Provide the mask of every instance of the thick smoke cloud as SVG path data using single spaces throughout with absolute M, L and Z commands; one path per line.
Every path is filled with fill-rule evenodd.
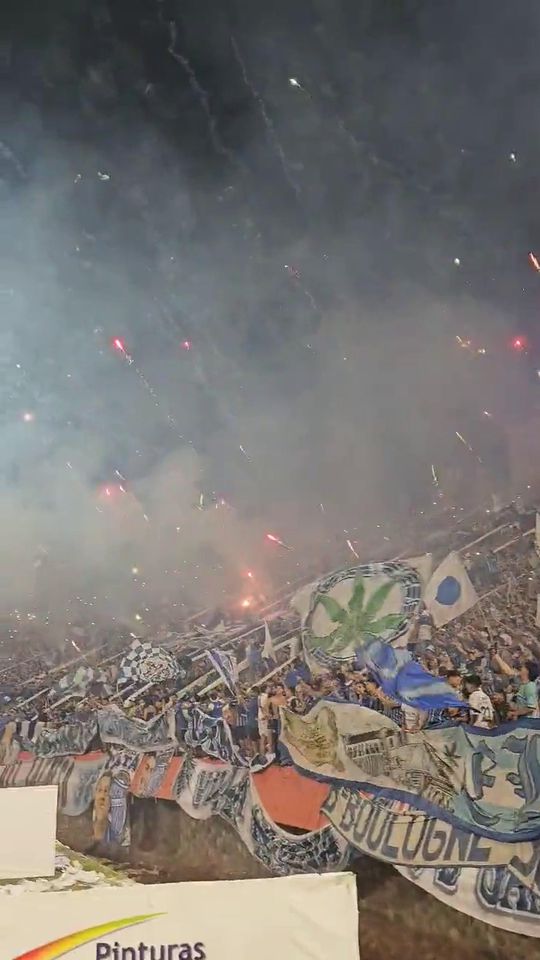
M 4 79 L 0 185 L 2 199 L 1 328 L 0 604 L 5 612 L 20 604 L 66 611 L 72 597 L 95 597 L 95 615 L 124 617 L 161 602 L 214 604 L 241 591 L 244 571 L 255 566 L 264 592 L 307 562 L 334 562 L 349 532 L 362 545 L 373 542 L 379 522 L 392 537 L 433 500 L 432 463 L 448 498 L 468 505 L 494 491 L 512 492 L 504 432 L 532 406 L 534 383 L 505 348 L 512 330 L 528 318 L 527 272 L 530 224 L 522 217 L 525 187 L 539 147 L 529 137 L 518 95 L 536 47 L 520 47 L 519 76 L 500 73 L 491 48 L 504 35 L 508 58 L 538 26 L 534 10 L 521 23 L 490 7 L 487 28 L 479 7 L 457 3 L 440 24 L 431 4 L 368 4 L 258 7 L 94 2 L 37 7 L 26 23 L 14 12 L 0 61 Z M 485 359 L 456 345 L 456 334 L 488 347 Z M 270 529 L 296 548 L 291 555 L 264 542 Z M 133 361 L 132 365 L 110 346 L 120 336 Z M 473 445 L 475 456 L 456 440 L 456 429 Z

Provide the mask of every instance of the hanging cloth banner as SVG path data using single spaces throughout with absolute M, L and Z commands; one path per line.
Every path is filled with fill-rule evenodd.
M 367 793 L 346 788 L 333 788 L 321 809 L 336 828 L 352 845 L 365 854 L 390 863 L 412 866 L 463 866 L 470 867 L 510 865 L 514 862 L 520 877 L 526 875 L 533 884 L 540 856 L 540 847 L 531 843 L 512 844 L 489 841 L 437 818 L 430 817 L 410 806 L 396 801 L 377 800 Z
M 361 706 L 327 699 L 318 702 L 305 717 L 282 708 L 280 741 L 298 769 L 338 786 L 357 787 L 379 797 L 407 802 L 419 810 L 483 837 L 511 843 L 540 839 L 540 763 L 538 759 L 538 745 L 540 741 L 540 720 L 527 719 L 490 730 L 464 725 L 451 725 L 407 733 L 389 718 Z

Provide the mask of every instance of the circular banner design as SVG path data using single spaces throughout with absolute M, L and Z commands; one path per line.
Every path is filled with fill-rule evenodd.
M 318 583 L 312 593 L 304 627 L 304 647 L 307 653 L 322 665 L 333 666 L 354 662 L 358 651 L 374 641 L 390 644 L 408 632 L 411 620 L 418 608 L 421 599 L 422 583 L 418 571 L 404 563 L 388 561 L 354 566 L 335 572 Z

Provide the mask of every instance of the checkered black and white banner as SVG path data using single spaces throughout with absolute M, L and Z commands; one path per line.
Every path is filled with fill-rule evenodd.
M 119 681 L 131 683 L 138 681 L 145 683 L 156 683 L 176 678 L 180 674 L 180 669 L 174 657 L 170 652 L 147 641 L 134 640 L 120 664 Z

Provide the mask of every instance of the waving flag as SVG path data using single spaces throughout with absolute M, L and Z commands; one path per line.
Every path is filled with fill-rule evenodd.
M 118 679 L 119 683 L 133 683 L 139 681 L 143 683 L 157 683 L 176 678 L 181 671 L 174 656 L 168 651 L 147 641 L 143 642 L 136 639 L 132 643 L 128 652 L 121 661 Z
M 304 625 L 304 647 L 313 658 L 325 656 L 330 664 L 337 659 L 354 661 L 356 669 L 366 669 L 376 680 L 386 694 L 399 702 L 421 710 L 464 706 L 450 686 L 441 678 L 433 676 L 413 660 L 407 649 L 398 649 L 394 644 L 403 636 L 407 636 L 420 602 L 421 588 L 420 573 L 407 563 L 387 562 L 379 564 L 365 564 L 335 572 L 320 582 Z
M 405 559 L 404 563 L 408 566 L 418 571 L 423 584 L 425 585 L 429 582 L 433 568 L 433 560 L 431 552 L 425 554 Z
M 85 666 L 79 666 L 78 668 L 70 672 L 61 678 L 51 687 L 50 696 L 51 701 L 55 701 L 61 698 L 65 698 L 71 696 L 77 696 L 84 697 L 95 678 L 95 673 L 92 667 Z
M 264 644 L 262 650 L 262 655 L 263 659 L 269 660 L 277 662 L 276 654 L 274 648 L 273 641 L 267 620 L 264 620 Z
M 427 608 L 432 615 L 435 625 L 441 626 L 460 616 L 476 604 L 479 598 L 459 556 L 456 552 L 450 552 L 435 571 L 426 588 L 424 599 Z
M 217 649 L 211 651 L 207 651 L 207 655 L 212 665 L 228 688 L 234 695 L 238 676 L 238 670 L 236 658 L 228 652 Z

